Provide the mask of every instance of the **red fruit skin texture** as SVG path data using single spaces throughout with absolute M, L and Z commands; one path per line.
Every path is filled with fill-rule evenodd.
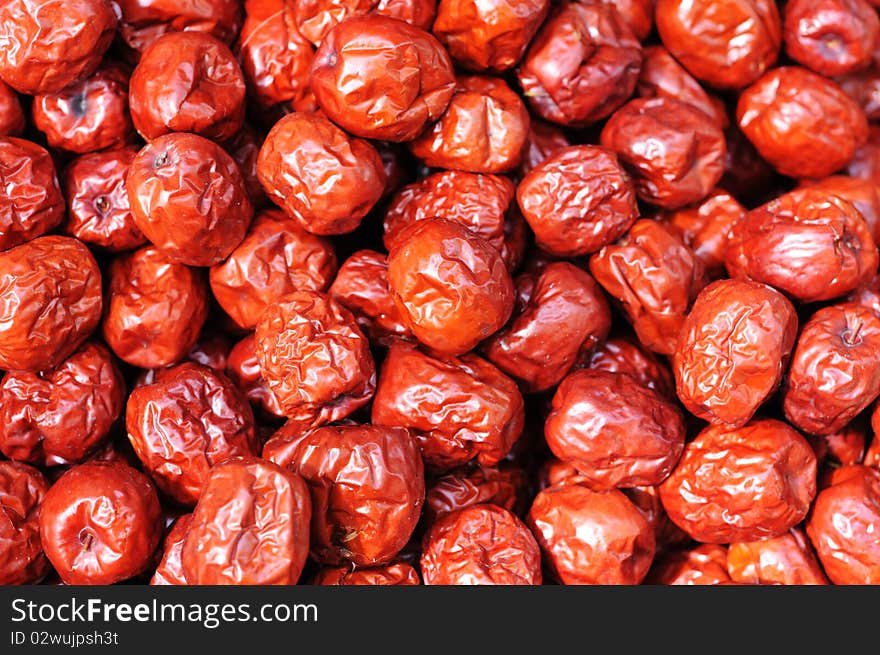
M 660 486 L 661 501 L 670 518 L 694 539 L 704 543 L 726 543 L 766 539 L 780 536 L 805 518 L 816 492 L 816 458 L 808 442 L 795 430 L 783 422 L 773 419 L 757 419 L 742 427 L 709 426 L 688 444 L 676 469 Z
M 167 371 L 155 382 L 134 389 L 129 396 L 126 407 L 126 428 L 129 439 L 144 467 L 162 492 L 184 506 L 195 506 L 205 485 L 211 468 L 230 457 L 257 454 L 259 449 L 251 407 L 239 390 L 223 375 L 199 364 L 183 363 Z
M 525 524 L 505 509 L 489 504 L 477 504 L 449 514 L 436 521 L 424 540 L 421 561 L 421 570 L 425 585 L 540 585 L 542 580 L 541 565 L 541 553 L 535 538 Z
M 527 522 L 541 547 L 546 563 L 557 580 L 564 584 L 632 585 L 641 583 L 647 574 L 655 553 L 655 535 L 646 518 L 619 489 L 600 492 L 593 491 L 583 484 L 563 482 L 538 493 L 529 512 Z
M 161 509 L 155 488 L 147 476 L 124 464 L 112 462 L 89 462 L 72 467 L 50 488 L 43 501 L 40 513 L 40 535 L 45 553 L 64 583 L 70 585 L 104 585 L 126 580 L 146 570 L 152 562 L 152 556 L 160 541 L 162 532 Z
M 307 484 L 300 476 L 271 462 L 254 457 L 232 457 L 212 469 L 184 540 L 181 553 L 182 570 L 188 583 L 198 585 L 292 585 L 297 583 L 308 556 L 311 507 Z
M 491 466 L 502 460 L 522 433 L 524 421 L 524 403 L 516 384 L 493 365 L 475 354 L 468 354 L 458 357 L 434 358 L 407 344 L 391 345 L 382 367 L 372 409 L 373 424 L 411 428 L 415 433 L 428 470 L 446 471 L 475 459 L 480 465 Z
M 738 427 L 746 424 L 760 407 L 779 386 L 797 335 L 797 317 L 793 305 L 781 294 L 770 287 L 756 282 L 736 280 L 719 280 L 704 288 L 698 296 L 684 324 L 672 362 L 678 397 L 687 410 L 696 416 L 714 424 Z

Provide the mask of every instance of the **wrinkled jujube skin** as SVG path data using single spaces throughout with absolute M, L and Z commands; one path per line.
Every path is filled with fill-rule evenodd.
M 640 43 L 615 8 L 598 0 L 586 0 L 582 2 L 564 2 L 554 11 L 538 32 L 517 70 L 518 81 L 533 112 L 546 120 L 564 125 L 584 126 L 606 118 L 632 95 L 638 78 L 642 55 Z
M 40 511 L 40 536 L 45 553 L 64 583 L 70 585 L 107 585 L 131 578 L 148 568 L 162 535 L 161 509 L 155 488 L 147 476 L 122 463 L 104 462 L 89 462 L 72 467 L 54 483 L 44 498 Z
M 847 466 L 862 463 L 866 452 L 866 424 L 857 418 L 841 429 L 828 435 L 818 436 L 813 436 L 811 443 L 817 455 L 817 461 L 821 462 L 826 459 L 831 459 L 843 466 Z
M 183 31 L 205 32 L 211 34 L 225 43 L 230 44 L 238 33 L 241 22 L 241 0 L 213 0 L 209 3 L 198 0 L 110 0 L 120 16 L 119 33 L 123 40 L 135 53 L 136 58 L 157 39 L 168 32 Z M 253 0 L 246 0 L 245 4 L 250 5 Z
M 785 5 L 783 19 L 783 32 L 787 54 L 792 59 L 818 73 L 829 77 L 846 74 L 869 66 L 880 31 L 880 21 L 874 8 L 864 0 L 789 0 Z
M 619 241 L 605 247 L 590 258 L 589 268 L 597 282 L 614 298 L 621 303 L 642 345 L 655 352 L 666 355 L 673 355 L 688 309 L 706 282 L 702 262 L 673 229 L 656 220 L 639 219 Z
M 690 246 L 696 256 L 701 262 L 708 278 L 713 280 L 726 276 L 725 255 L 727 250 L 730 230 L 734 223 L 744 217 L 747 210 L 734 196 L 722 189 L 716 188 L 706 198 L 695 205 L 685 207 L 674 211 L 662 212 L 658 218 L 667 223 L 679 231 L 685 243 Z
M 658 559 L 652 568 L 646 580 L 646 584 L 659 585 L 715 585 L 731 581 L 727 570 L 728 552 L 726 547 L 716 544 L 702 544 L 691 549 L 671 552 Z
M 872 68 L 836 78 L 836 80 L 841 87 L 862 109 L 869 121 L 875 121 L 880 119 L 880 72 L 873 66 Z
M 254 211 L 237 164 L 220 146 L 196 134 L 174 133 L 159 137 L 142 149 L 131 163 L 126 183 L 131 209 L 136 225 L 151 242 L 168 257 L 179 263 L 191 266 L 211 266 L 224 260 L 243 239 L 252 220 Z
M 493 365 L 473 353 L 459 357 L 439 359 L 428 356 L 411 345 L 401 343 L 391 346 L 382 366 L 378 386 L 372 407 L 372 422 L 377 425 L 407 427 L 415 432 L 427 469 L 445 471 L 475 459 L 483 466 L 492 466 L 504 458 L 522 432 L 524 423 L 524 403 L 516 384 Z
M 235 161 L 243 178 L 248 195 L 255 209 L 262 209 L 267 203 L 267 197 L 258 176 L 258 157 L 265 136 L 249 125 L 245 124 L 232 138 L 223 143 L 223 147 Z
M 519 306 L 510 323 L 481 346 L 487 358 L 507 374 L 522 382 L 526 391 L 533 392 L 546 390 L 560 382 L 576 363 L 581 354 L 589 352 L 606 338 L 612 325 L 610 309 L 598 285 L 588 273 L 568 262 L 552 262 L 536 275 L 525 273 L 516 279 Z
M 766 539 L 780 536 L 804 519 L 816 492 L 816 458 L 808 442 L 795 430 L 783 422 L 773 419 L 757 419 L 741 427 L 709 426 L 688 444 L 676 469 L 660 486 L 661 500 L 671 520 L 696 540 L 705 543 L 726 543 Z
M 850 202 L 821 190 L 805 188 L 786 193 L 749 212 L 731 227 L 726 258 L 726 266 L 731 277 L 763 282 L 802 302 L 814 302 L 843 296 L 869 280 L 878 268 L 878 254 L 868 225 L 860 213 Z
M 859 212 L 867 223 L 875 244 L 880 243 L 880 186 L 871 181 L 843 175 L 836 175 L 818 180 L 803 180 L 799 186 L 819 190 L 839 197 L 851 203 Z
M 312 558 L 321 564 L 338 565 L 348 560 L 357 566 L 368 567 L 389 563 L 408 542 L 419 519 L 425 496 L 424 468 L 417 443 L 408 429 L 368 425 L 323 426 L 309 431 L 296 441 L 283 464 L 306 479 L 311 495 L 312 513 L 310 538 Z
M 645 578 L 655 553 L 655 535 L 643 513 L 619 490 L 596 492 L 575 481 L 555 485 L 538 493 L 529 512 L 528 522 L 544 554 L 545 562 L 559 581 L 564 584 L 635 585 Z
M 476 504 L 490 503 L 518 515 L 525 509 L 524 504 L 529 487 L 529 480 L 525 470 L 515 466 L 507 466 L 503 464 L 496 466 L 474 466 L 451 472 L 436 479 L 426 492 L 424 521 L 427 526 L 431 526 L 440 518 L 448 514 Z
M 880 125 L 870 124 L 868 132 L 868 137 L 864 144 L 856 149 L 846 167 L 845 171 L 847 175 L 880 184 Z
M 337 235 L 354 231 L 383 194 L 385 182 L 385 174 L 381 158 L 375 148 L 364 140 L 351 137 L 320 115 L 297 112 L 286 116 L 276 123 L 267 136 L 260 151 L 257 167 L 258 176 L 268 196 L 305 230 L 320 235 Z
M 325 291 L 336 272 L 336 257 L 331 242 L 301 229 L 298 223 L 278 210 L 267 210 L 257 215 L 244 239 L 224 262 L 211 268 L 209 277 L 212 292 L 219 304 L 238 326 L 249 330 L 256 325 L 265 308 L 293 292 L 300 290 Z
M 293 7 L 295 23 L 305 37 L 318 47 L 332 28 L 349 18 L 371 14 L 395 18 L 425 30 L 429 30 L 435 13 L 436 0 L 294 0 Z
M 866 142 L 868 135 L 867 122 L 863 111 L 836 83 L 804 68 L 793 66 L 784 66 L 769 71 L 740 94 L 736 109 L 736 117 L 739 127 L 763 158 L 781 174 L 797 178 L 820 178 L 828 176 L 842 168 L 852 159 L 857 149 Z
M 513 269 L 518 262 L 518 250 L 512 240 L 512 221 L 521 220 L 516 217 L 515 186 L 509 178 L 495 175 L 484 175 L 460 171 L 442 171 L 430 175 L 399 190 L 392 198 L 384 217 L 383 226 L 383 243 L 389 251 L 397 245 L 405 228 L 413 222 L 433 218 L 441 218 L 460 223 L 495 247 L 501 254 L 509 269 Z
M 7 370 L 41 371 L 55 367 L 77 350 L 99 324 L 102 309 L 101 273 L 94 258 L 85 245 L 73 238 L 53 235 L 37 238 L 0 254 L 0 369 Z
M 64 198 L 61 194 L 52 157 L 44 148 L 34 143 L 14 137 L 0 137 L 0 178 L 3 192 L 0 196 L 0 251 L 6 250 L 53 230 L 64 219 Z
M 167 371 L 156 382 L 134 389 L 129 396 L 126 407 L 126 429 L 130 440 L 141 462 L 162 491 L 182 505 L 193 506 L 200 497 L 211 467 L 230 457 L 257 454 L 259 449 L 251 407 L 240 391 L 223 375 L 207 367 L 187 362 Z
M 787 419 L 796 427 L 810 434 L 825 435 L 839 431 L 880 395 L 880 318 L 870 310 L 854 303 L 845 303 L 820 309 L 804 325 L 800 333 L 783 389 L 783 408 Z
M 862 466 L 852 466 L 837 470 L 844 473 L 839 482 L 819 492 L 807 525 L 807 532 L 828 577 L 835 584 L 841 585 L 848 584 L 880 584 L 880 531 L 876 528 L 880 522 L 880 470 Z
M 776 62 L 782 42 L 782 27 L 779 12 L 774 0 L 657 0 L 655 15 L 656 26 L 663 43 L 683 66 L 697 79 L 714 87 L 729 89 L 740 89 L 753 82 Z
M 135 129 L 148 141 L 172 132 L 192 132 L 214 140 L 221 141 L 233 136 L 243 125 L 245 104 L 245 79 L 237 61 L 227 45 L 210 35 L 202 32 L 189 31 L 185 32 L 170 32 L 160 37 L 147 48 L 131 75 L 129 99 L 131 116 Z
M 65 232 L 92 246 L 111 252 L 120 252 L 133 249 L 145 244 L 147 240 L 135 223 L 125 184 L 130 165 L 139 151 L 134 147 L 126 147 L 121 149 L 85 154 L 71 161 L 64 172 L 64 187 L 68 213 L 62 228 Z
M 48 143 L 51 147 L 77 153 L 84 153 L 125 146 L 133 140 L 134 132 L 129 112 L 128 99 L 128 71 L 119 64 L 109 64 L 87 78 L 69 86 L 56 93 L 36 96 L 32 108 L 33 124 L 45 134 Z
M 691 542 L 690 537 L 669 519 L 660 499 L 659 486 L 655 485 L 629 487 L 621 489 L 627 497 L 644 515 L 655 535 L 656 549 L 658 553 Z M 580 481 L 580 477 L 568 479 Z
M 382 566 L 361 568 L 350 565 L 322 568 L 311 581 L 311 585 L 332 586 L 350 586 L 354 585 L 385 586 L 420 585 L 421 581 L 418 573 L 414 567 L 404 562 L 396 562 Z
M 117 26 L 117 18 L 108 0 L 8 0 L 0 5 L 0 75 L 4 82 L 19 92 L 31 95 L 55 93 L 89 75 L 97 69 L 105 52 L 112 42 Z
M 588 485 L 594 490 L 659 484 L 668 476 L 678 462 L 684 448 L 685 432 L 684 418 L 678 407 L 655 391 L 641 385 L 626 373 L 612 373 L 591 369 L 580 369 L 562 380 L 553 397 L 551 410 L 545 422 L 544 433 L 549 448 L 558 459 L 571 462 Z
M 314 54 L 312 46 L 299 32 L 294 21 L 295 4 L 285 0 L 246 0 L 245 5 L 245 16 L 238 42 L 237 53 L 250 92 L 258 104 L 265 109 L 281 106 L 299 111 L 308 111 L 313 103 L 309 87 L 309 73 Z
M 368 335 L 371 341 L 381 344 L 387 344 L 397 338 L 407 338 L 411 336 L 400 312 L 393 300 L 388 286 L 387 263 L 387 256 L 374 250 L 360 250 L 353 253 L 341 266 L 328 292 L 330 296 L 353 314 L 361 330 Z
M 107 349 L 98 343 L 88 342 L 55 368 L 39 374 L 20 371 L 7 372 L 0 385 L 0 451 L 11 459 L 49 466 L 82 461 L 108 434 L 124 405 L 125 385 L 121 373 Z
M 226 374 L 245 396 L 249 400 L 255 411 L 261 412 L 275 418 L 282 417 L 283 413 L 276 397 L 263 379 L 256 353 L 255 336 L 250 334 L 233 346 L 229 353 Z
M 150 585 L 187 585 L 187 580 L 182 568 L 181 554 L 184 540 L 192 520 L 192 514 L 184 514 L 174 521 L 173 525 L 165 537 L 163 544 L 163 556 L 150 581 Z
M 675 398 L 675 389 L 673 376 L 668 366 L 650 351 L 646 349 L 635 339 L 625 336 L 618 336 L 607 340 L 596 348 L 585 362 L 589 368 L 613 373 L 618 372 L 626 373 L 635 379 L 640 385 L 656 391 L 665 398 Z
M 443 219 L 429 219 L 416 222 L 406 228 L 388 256 L 388 284 L 393 299 L 413 335 L 428 348 L 445 355 L 459 355 L 469 351 L 504 325 L 513 311 L 515 292 L 513 282 L 498 251 L 462 224 Z
M 237 585 L 292 585 L 297 583 L 308 556 L 311 509 L 308 486 L 300 476 L 271 462 L 253 457 L 234 457 L 214 467 L 208 477 L 185 538 L 181 552 L 182 570 L 189 584 L 200 585 L 232 584 Z
M 518 170 L 519 177 L 523 178 L 533 169 L 542 163 L 551 156 L 556 154 L 571 145 L 562 128 L 540 120 L 533 118 L 530 121 L 529 129 L 521 157 L 520 166 Z
M 180 361 L 195 343 L 208 314 L 208 294 L 207 283 L 200 271 L 171 261 L 154 247 L 146 247 L 113 260 L 109 267 L 108 300 L 102 328 L 104 339 L 118 357 L 129 364 L 146 369 L 162 367 Z
M 507 510 L 491 504 L 477 504 L 448 514 L 438 519 L 424 539 L 421 560 L 421 570 L 425 585 L 540 585 L 542 581 L 541 568 L 541 553 L 535 538 L 523 522 Z
M 478 173 L 502 173 L 510 171 L 518 166 L 526 139 L 530 120 L 526 106 L 517 94 L 501 79 L 481 76 L 461 76 L 457 81 L 455 94 L 443 115 L 408 145 L 412 153 L 429 167 L 468 171 Z
M 51 569 L 43 552 L 40 540 L 39 525 L 40 506 L 50 485 L 41 472 L 28 465 L 12 461 L 1 461 L 0 466 L 0 584 L 5 585 L 38 583 Z
M 726 149 L 725 138 L 719 126 L 707 114 L 689 104 L 672 98 L 657 97 L 632 99 L 612 115 L 602 130 L 600 140 L 602 145 L 616 153 L 622 164 L 633 177 L 636 192 L 641 200 L 667 209 L 675 209 L 701 200 L 706 197 L 723 176 Z
M 827 585 L 828 581 L 814 554 L 803 532 L 796 527 L 778 537 L 759 541 L 731 543 L 727 553 L 727 567 L 730 577 L 736 582 L 753 584 L 814 585 Z
M 447 52 L 433 35 L 403 21 L 379 15 L 367 15 L 348 19 L 338 24 L 326 35 L 316 53 L 311 70 L 311 87 L 318 105 L 329 118 L 349 132 L 359 137 L 397 142 L 410 141 L 420 134 L 425 126 L 442 115 L 452 98 L 456 84 L 452 64 Z
M 704 112 L 722 129 L 728 126 L 729 119 L 723 107 L 716 98 L 711 98 L 702 87 L 675 59 L 664 46 L 651 46 L 644 49 L 642 65 L 637 86 L 637 96 L 646 98 L 663 97 L 682 101 Z
M 493 0 L 487 3 L 476 0 L 440 0 L 437 4 L 437 14 L 432 29 L 433 33 L 448 51 L 453 61 L 459 66 L 467 70 L 482 72 L 487 71 L 499 72 L 511 69 L 519 62 L 530 42 L 546 16 L 551 3 L 547 0 Z
M 262 375 L 287 417 L 314 426 L 342 419 L 370 401 L 376 386 L 375 366 L 369 347 L 369 343 L 350 312 L 325 293 L 299 290 L 267 308 L 256 327 L 256 351 Z
M 0 80 L 0 136 L 18 136 L 23 132 L 26 126 L 26 120 L 22 108 L 21 103 L 16 92 L 5 83 Z
M 778 388 L 797 335 L 798 323 L 794 307 L 782 294 L 764 284 L 741 280 L 719 280 L 704 288 L 697 298 L 685 322 L 672 362 L 678 396 L 685 408 L 696 416 L 712 423 L 738 427 L 746 424 L 765 400 Z
M 633 181 L 621 165 L 612 150 L 592 145 L 567 147 L 550 156 L 526 175 L 517 187 L 517 200 L 522 213 L 535 235 L 537 245 L 550 254 L 565 257 L 589 254 L 616 240 L 626 232 L 639 216 Z

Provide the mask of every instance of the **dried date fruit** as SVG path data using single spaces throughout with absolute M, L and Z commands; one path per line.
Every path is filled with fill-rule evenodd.
M 517 187 L 517 200 L 524 217 L 535 234 L 537 246 L 553 255 L 565 257 L 589 254 L 616 240 L 626 232 L 639 216 L 632 179 L 622 167 L 613 151 L 606 148 L 586 145 L 568 147 L 547 158 L 527 174 Z
M 616 153 L 624 167 L 632 174 L 636 191 L 640 199 L 667 209 L 675 209 L 701 200 L 706 197 L 719 181 L 724 171 L 725 139 L 720 127 L 703 111 L 674 98 L 657 97 L 632 99 L 612 115 L 602 130 L 600 140 L 602 145 Z
M 854 466 L 838 469 L 846 475 L 840 475 L 837 482 L 819 492 L 807 524 L 807 532 L 827 575 L 834 584 L 880 584 L 880 531 L 876 528 L 880 522 L 880 471 L 864 466 Z
M 746 424 L 765 400 L 769 398 L 779 386 L 796 338 L 798 323 L 794 307 L 783 295 L 768 286 L 754 282 L 735 280 L 721 280 L 711 284 L 702 290 L 685 322 L 673 359 L 677 395 L 683 404 L 691 413 L 712 423 L 736 427 Z
M 845 166 L 868 138 L 868 125 L 863 111 L 835 82 L 801 67 L 784 66 L 769 71 L 739 95 L 736 112 L 738 126 L 764 159 L 781 174 L 797 178 L 821 178 L 832 174 Z
M 416 221 L 406 229 L 388 256 L 388 284 L 392 297 L 407 325 L 417 339 L 429 348 L 445 355 L 463 354 L 494 333 L 506 323 L 513 310 L 515 292 L 512 280 L 498 251 L 461 224 L 442 219 Z
M 396 344 L 391 346 L 382 366 L 377 389 L 372 408 L 372 422 L 377 425 L 406 427 L 414 430 L 427 467 L 434 470 L 447 470 L 475 459 L 483 466 L 494 465 L 504 458 L 522 432 L 524 421 L 524 403 L 515 383 L 487 361 L 473 354 L 441 359 L 430 357 L 409 344 Z
M 629 375 L 588 369 L 582 369 L 571 374 L 562 381 L 553 397 L 551 410 L 545 422 L 544 431 L 548 446 L 557 458 L 572 463 L 584 481 L 595 490 L 660 484 L 676 466 L 684 448 L 685 432 L 684 417 L 677 407 L 654 391 L 639 384 Z
M 159 137 L 142 149 L 131 163 L 125 183 L 135 224 L 157 248 L 174 261 L 191 266 L 211 266 L 224 260 L 243 239 L 253 217 L 253 207 L 249 199 L 243 178 L 236 163 L 220 146 L 195 134 L 173 133 Z
M 188 583 L 198 585 L 234 584 L 239 585 L 291 585 L 297 583 L 308 556 L 309 528 L 311 509 L 308 487 L 300 476 L 271 462 L 253 457 L 233 457 L 215 466 L 208 477 L 183 543 L 181 554 L 182 570 Z
M 187 585 L 187 580 L 182 568 L 181 555 L 184 540 L 192 520 L 192 514 L 184 514 L 174 521 L 173 526 L 168 532 L 163 543 L 163 556 L 150 581 L 150 585 Z
M 567 262 L 552 262 L 536 275 L 526 273 L 517 278 L 516 284 L 519 306 L 509 324 L 483 344 L 481 348 L 489 360 L 506 373 L 523 383 L 525 390 L 532 392 L 546 390 L 558 384 L 584 354 L 589 352 L 604 340 L 611 327 L 610 309 L 599 287 L 588 273 Z
M 373 395 L 376 382 L 375 367 L 368 343 L 351 313 L 326 294 L 299 290 L 266 309 L 256 327 L 256 351 L 262 375 L 287 417 L 315 426 L 342 419 L 367 403 Z
M 782 27 L 779 12 L 774 0 L 657 0 L 655 18 L 657 30 L 663 43 L 683 66 L 697 79 L 714 87 L 733 89 L 739 89 L 753 82 L 776 62 L 782 42 Z
M 424 541 L 421 562 L 422 576 L 426 585 L 537 585 L 541 583 L 541 553 L 534 537 L 525 524 L 505 509 L 489 504 L 478 504 L 448 514 L 436 521 Z
M 245 80 L 237 60 L 225 44 L 206 32 L 166 32 L 145 49 L 140 60 L 131 75 L 129 99 L 132 120 L 137 131 L 148 141 L 172 132 L 192 132 L 211 139 L 222 141 L 234 135 L 243 125 L 245 102 Z
M 48 466 L 80 462 L 106 438 L 123 408 L 126 387 L 121 373 L 106 347 L 90 341 L 53 369 L 40 373 L 13 371 L 7 373 L 0 384 L 0 451 L 10 459 Z
M 39 237 L 0 254 L 0 369 L 38 372 L 55 367 L 69 356 L 89 337 L 100 321 L 102 305 L 100 269 L 88 248 L 75 238 L 54 235 Z
M 49 573 L 50 567 L 41 545 L 39 527 L 39 515 L 42 502 L 49 488 L 49 484 L 41 472 L 30 466 L 18 462 L 0 461 L 0 585 L 36 584 Z
M 636 222 L 620 240 L 605 247 L 590 258 L 589 267 L 595 279 L 610 295 L 621 303 L 642 345 L 655 352 L 666 355 L 674 353 L 688 310 L 705 283 L 703 263 L 672 229 L 655 220 L 641 219 Z
M 649 573 L 646 584 L 661 585 L 715 585 L 731 581 L 727 570 L 728 552 L 726 547 L 716 544 L 702 544 L 691 549 L 671 552 L 658 559 Z
M 105 585 L 129 579 L 147 569 L 161 538 L 162 528 L 160 504 L 154 487 L 147 476 L 124 464 L 107 462 L 90 462 L 72 467 L 55 482 L 46 494 L 40 510 L 40 536 L 45 553 L 64 583 L 70 585 Z
M 86 77 L 97 69 L 105 52 L 111 43 L 117 27 L 117 18 L 108 0 L 9 0 L 0 5 L 0 78 L 18 92 L 33 95 L 58 92 L 68 85 Z
M 286 116 L 276 123 L 265 139 L 258 158 L 257 173 L 267 195 L 304 229 L 318 235 L 344 234 L 353 231 L 382 195 L 385 183 L 385 175 L 381 158 L 375 148 L 366 141 L 350 137 L 322 116 L 298 112 Z
M 267 307 L 295 291 L 325 291 L 336 273 L 336 257 L 331 243 L 302 229 L 297 222 L 277 210 L 268 210 L 257 215 L 245 237 L 225 261 L 211 268 L 209 278 L 212 292 L 219 304 L 239 327 L 247 329 L 254 327 Z
M 146 247 L 113 260 L 109 266 L 108 302 L 102 326 L 104 339 L 116 355 L 125 362 L 146 369 L 166 366 L 182 359 L 197 340 L 208 313 L 208 293 L 206 281 L 200 271 L 171 261 L 154 247 Z
M 868 309 L 852 302 L 823 308 L 814 314 L 804 325 L 799 335 L 783 390 L 783 408 L 787 419 L 796 427 L 811 434 L 826 435 L 838 432 L 880 395 L 880 318 Z
M 313 559 L 323 564 L 340 564 L 347 560 L 357 566 L 368 567 L 389 563 L 407 544 L 418 521 L 425 495 L 423 464 L 417 443 L 408 429 L 370 425 L 322 426 L 295 439 L 282 461 L 275 461 L 302 476 L 308 484 L 312 499 L 311 552 Z
M 437 12 L 432 31 L 447 50 L 455 63 L 468 70 L 501 72 L 513 68 L 520 59 L 546 16 L 551 3 L 547 0 L 493 0 L 487 3 L 476 0 L 440 0 L 437 4 Z
M 622 492 L 615 490 L 596 492 L 575 481 L 558 484 L 542 491 L 536 497 L 528 514 L 528 522 L 545 556 L 545 561 L 557 579 L 564 584 L 637 585 L 645 578 L 655 553 L 655 537 L 650 525 L 642 513 Z
M 821 190 L 802 188 L 784 194 L 749 212 L 731 227 L 726 256 L 726 266 L 731 277 L 758 281 L 770 285 L 802 302 L 812 302 L 832 299 L 846 294 L 868 281 L 877 270 L 878 254 L 868 225 L 858 210 L 845 199 Z
M 812 585 L 826 585 L 828 581 L 814 554 L 803 532 L 796 527 L 776 538 L 750 542 L 739 542 L 730 544 L 727 555 L 727 568 L 731 578 L 735 582 L 755 584 Z
M 126 407 L 126 429 L 136 454 L 161 491 L 182 505 L 193 506 L 199 498 L 212 467 L 230 457 L 256 454 L 259 450 L 251 407 L 238 389 L 223 375 L 199 364 L 185 363 L 163 373 L 155 382 L 134 389 L 129 396 Z
M 583 126 L 606 118 L 631 96 L 637 81 L 642 58 L 641 45 L 614 6 L 595 0 L 561 3 L 543 25 L 532 42 L 516 73 L 526 99 L 533 111 L 546 120 L 564 125 Z
M 331 586 L 344 586 L 359 585 L 382 586 L 421 585 L 421 581 L 418 573 L 414 567 L 404 562 L 395 562 L 383 566 L 363 568 L 347 565 L 336 567 L 328 567 L 321 569 L 310 583 L 314 585 Z
M 342 128 L 359 137 L 399 142 L 412 140 L 425 128 L 426 124 L 439 118 L 448 106 L 455 89 L 454 73 L 449 55 L 435 37 L 421 29 L 400 20 L 379 15 L 368 15 L 348 19 L 338 24 L 326 35 L 316 53 L 311 70 L 311 87 L 318 104 L 325 114 Z
M 778 537 L 804 519 L 816 492 L 816 458 L 808 442 L 795 430 L 783 422 L 772 419 L 757 419 L 740 428 L 709 426 L 687 445 L 678 466 L 660 486 L 661 500 L 671 520 L 696 540 L 705 543 L 726 543 L 758 540 Z

